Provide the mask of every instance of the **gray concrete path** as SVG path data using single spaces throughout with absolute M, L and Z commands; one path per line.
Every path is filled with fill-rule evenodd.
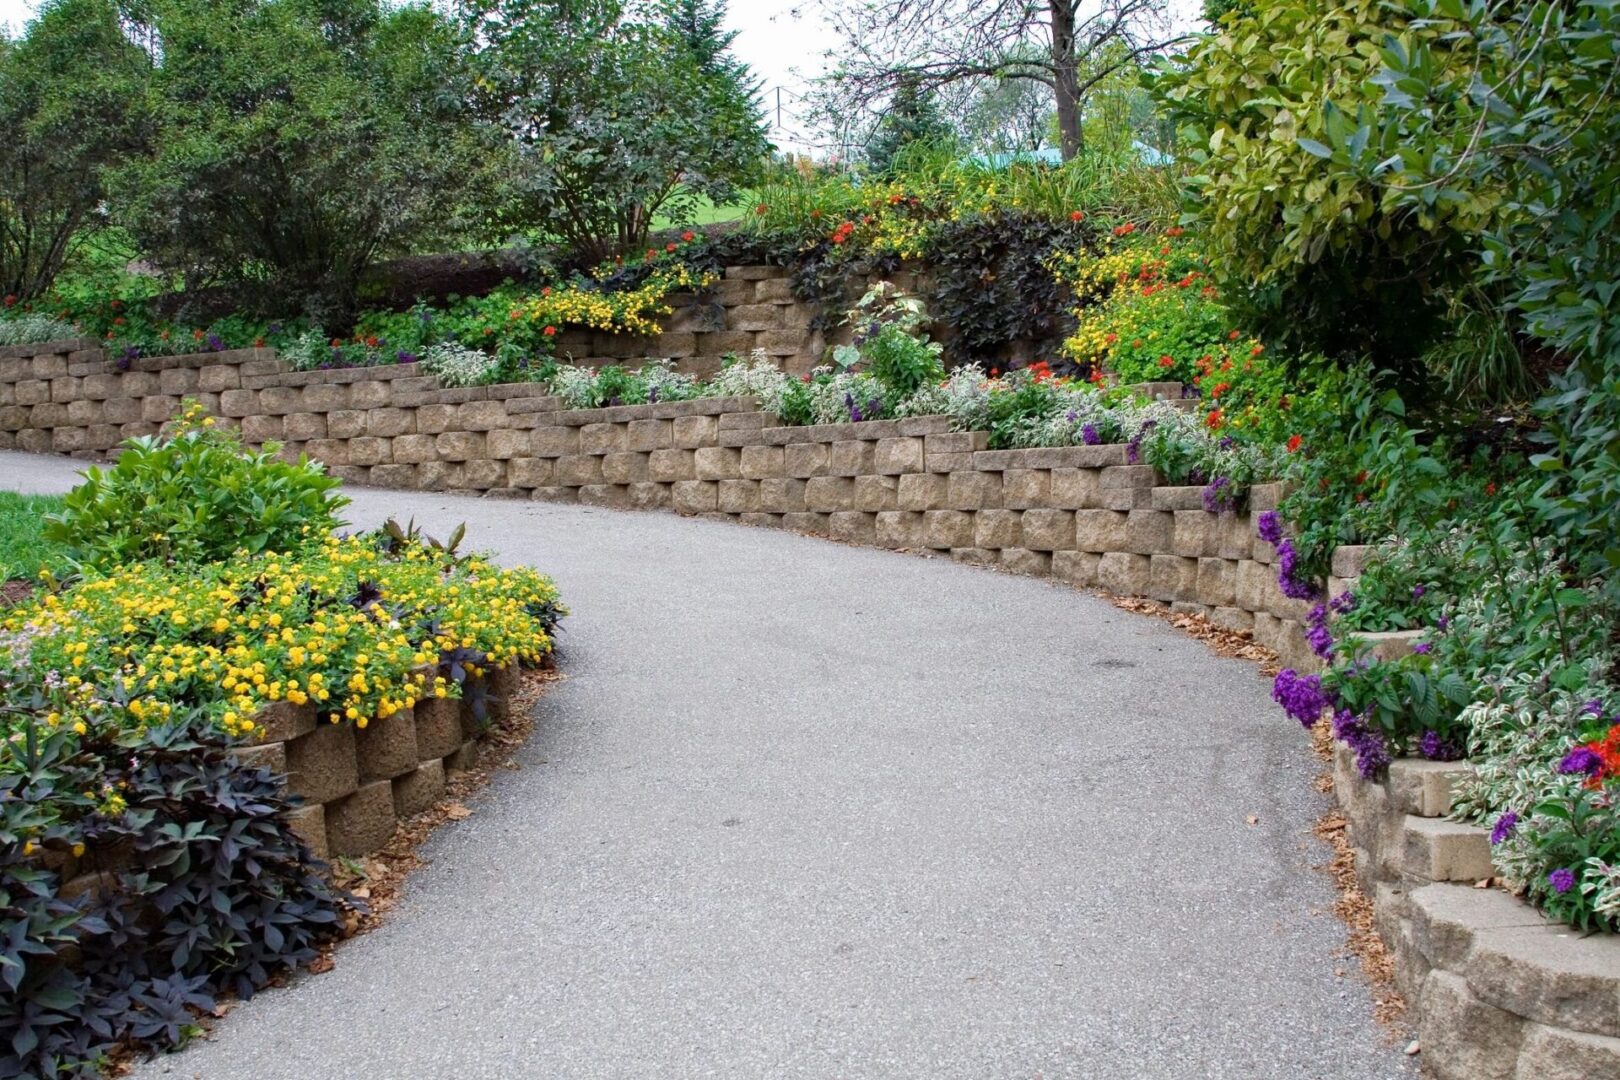
M 1408 1074 L 1409 1064 L 1373 1024 L 1368 992 L 1336 952 L 1345 938 L 1309 827 L 1326 805 L 1310 784 L 1319 767 L 1251 664 L 1223 659 L 1165 625 L 1056 584 L 765 530 L 652 514 L 354 489 L 356 524 L 412 516 L 441 534 L 465 519 L 470 543 L 553 573 L 574 612 L 562 637 L 565 680 L 542 701 L 536 735 L 463 820 L 435 835 L 404 902 L 379 930 L 340 947 L 335 970 L 262 995 L 233 1013 L 205 1043 L 140 1068 L 135 1075 L 288 1080 L 324 1078 L 809 1077 L 1381 1078 Z M 0 453 L 0 487 L 58 491 L 71 482 L 72 463 Z

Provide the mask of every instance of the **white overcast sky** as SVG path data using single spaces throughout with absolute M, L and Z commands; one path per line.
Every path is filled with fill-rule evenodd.
M 827 26 L 815 0 L 730 0 L 728 23 L 739 32 L 733 50 L 752 67 L 760 81 L 773 141 L 785 149 L 802 147 L 807 135 L 794 120 L 794 98 L 826 65 L 826 55 L 838 42 Z M 19 31 L 36 5 L 36 0 L 0 0 L 0 23 L 9 24 L 14 34 Z M 1196 23 L 1201 0 L 1171 0 L 1179 23 L 1190 27 Z M 777 101 L 782 105 L 781 126 L 777 124 Z

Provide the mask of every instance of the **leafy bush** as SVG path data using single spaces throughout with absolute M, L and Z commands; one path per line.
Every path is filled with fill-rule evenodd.
M 11 1076 L 74 1077 L 99 1075 L 100 1058 L 119 1044 L 174 1047 L 197 1030 L 193 1010 L 211 1011 L 224 990 L 246 999 L 281 972 L 313 960 L 317 944 L 336 935 L 347 898 L 324 882 L 320 865 L 287 822 L 288 799 L 270 770 L 236 762 L 218 735 L 181 720 L 136 733 L 132 725 L 112 725 L 79 735 L 66 730 L 45 731 L 32 715 L 22 744 L 0 755 L 0 904 L 7 909 L 9 933 L 0 951 L 0 1068 Z M 58 898 L 59 878 L 41 863 L 46 853 L 67 864 L 96 865 L 97 852 L 127 851 L 130 865 L 106 874 L 104 890 L 71 902 Z
M 902 295 L 888 282 L 880 282 L 869 290 L 847 314 L 846 321 L 852 329 L 853 344 L 836 347 L 833 354 L 840 367 L 847 369 L 858 363 L 864 364 L 868 374 L 884 387 L 889 397 L 902 399 L 943 378 L 944 368 L 940 360 L 941 345 L 930 341 L 921 329 L 928 321 L 928 312 L 920 300 Z
M 43 296 L 89 233 L 105 224 L 103 172 L 111 165 L 143 149 L 148 133 L 141 99 L 151 67 L 144 52 L 130 41 L 119 22 L 123 9 L 112 0 L 53 0 L 44 4 L 19 41 L 0 40 L 0 131 L 7 132 L 0 148 L 0 248 L 0 293 L 13 303 Z M 0 322 L 0 345 L 7 342 Z
M 686 221 L 700 195 L 720 205 L 732 199 L 736 184 L 754 179 L 768 148 L 752 90 L 725 52 L 725 41 L 693 41 L 692 25 L 647 18 L 649 9 L 615 0 L 519 0 L 472 11 L 472 33 L 479 40 L 477 98 L 482 117 L 508 135 L 514 158 L 506 176 L 502 220 L 517 231 L 537 230 L 560 238 L 588 263 L 640 249 L 655 217 Z
M 93 466 L 84 471 L 84 481 L 66 496 L 62 513 L 50 516 L 46 535 L 87 565 L 107 570 L 121 563 L 151 558 L 196 563 L 226 558 L 236 552 L 291 551 L 314 542 L 338 524 L 336 515 L 349 500 L 333 493 L 339 484 L 320 464 L 301 457 L 298 463 L 281 461 L 273 444 L 258 452 L 246 450 L 235 433 L 217 425 L 194 403 L 186 407 L 168 435 L 131 439 L 115 464 L 106 470 Z
M 1489 192 L 1409 210 L 1384 184 L 1345 174 L 1327 161 L 1333 145 L 1353 145 L 1368 164 L 1400 156 L 1406 143 L 1380 107 L 1380 50 L 1392 35 L 1405 44 L 1440 43 L 1455 26 L 1448 19 L 1414 20 L 1396 5 L 1364 0 L 1324 7 L 1295 0 L 1256 0 L 1251 17 L 1229 18 L 1152 81 L 1155 96 L 1177 124 L 1196 173 L 1188 182 L 1187 212 L 1195 218 L 1218 279 L 1242 319 L 1281 345 L 1355 359 L 1369 354 L 1385 366 L 1412 360 L 1443 332 L 1447 292 L 1466 279 L 1471 266 L 1467 236 L 1485 221 L 1498 201 Z M 1471 70 L 1463 59 L 1437 46 L 1435 60 L 1461 75 Z
M 186 278 L 188 285 L 239 284 L 243 306 L 277 303 L 322 319 L 350 311 L 363 270 L 375 259 L 448 234 L 458 217 L 460 195 L 479 172 L 479 131 L 459 114 L 466 92 L 460 31 L 426 5 L 388 8 L 374 0 L 247 0 L 225 17 L 209 0 L 166 0 L 140 12 L 153 39 L 162 41 L 162 62 L 152 70 L 152 108 L 157 120 L 153 155 L 127 159 L 110 179 L 113 206 L 152 262 Z

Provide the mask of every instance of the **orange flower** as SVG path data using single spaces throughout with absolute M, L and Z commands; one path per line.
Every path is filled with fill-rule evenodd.
M 1228 339 L 1234 341 L 1240 337 L 1240 332 L 1236 329 L 1232 329 L 1228 335 Z
M 763 216 L 768 213 L 768 207 L 766 203 L 761 203 L 756 206 L 755 211 L 756 215 Z
M 1134 232 L 1136 228 L 1134 223 L 1128 222 L 1117 227 L 1113 230 L 1113 234 L 1117 237 L 1122 237 L 1130 234 Z
M 330 346 L 334 348 L 338 348 L 342 346 L 343 343 L 341 339 L 334 337 L 330 342 Z
M 1078 223 L 1084 220 L 1085 214 L 1079 210 L 1071 211 L 1070 220 L 1073 222 Z
M 1172 226 L 1166 230 L 1166 235 L 1173 237 L 1178 237 L 1184 234 L 1185 231 L 1183 227 L 1179 226 Z

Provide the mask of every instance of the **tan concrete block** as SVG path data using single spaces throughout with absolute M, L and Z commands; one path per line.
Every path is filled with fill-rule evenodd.
M 784 528 L 807 535 L 828 536 L 828 514 L 807 512 L 790 512 L 783 514 L 782 523 Z
M 365 784 L 348 797 L 326 805 L 326 824 L 329 847 L 333 855 L 360 856 L 381 848 L 391 839 L 396 825 L 392 783 L 384 779 Z
M 580 429 L 580 453 L 585 454 L 593 454 L 602 455 L 624 451 L 626 442 L 626 425 L 617 423 L 584 424 Z
M 917 549 L 928 547 L 927 524 L 923 512 L 887 510 L 876 513 L 876 542 L 883 547 Z
M 1050 505 L 1056 508 L 1077 510 L 1099 508 L 1100 470 L 1089 468 L 1056 468 L 1051 471 L 1049 498 Z
M 948 474 L 918 472 L 901 475 L 898 480 L 897 491 L 898 507 L 905 510 L 926 511 L 945 509 L 948 498 Z
M 762 502 L 760 489 L 761 481 L 746 479 L 727 479 L 719 481 L 718 505 L 720 512 L 731 514 L 749 514 L 762 512 Z
M 1122 550 L 1125 546 L 1127 514 L 1115 510 L 1080 510 L 1075 512 L 1076 530 L 1076 547 L 1081 550 L 1101 553 Z
M 925 512 L 925 542 L 928 547 L 936 549 L 972 548 L 975 531 L 975 513 L 948 509 Z
M 579 454 L 556 458 L 555 476 L 557 484 L 565 486 L 579 486 L 604 483 L 603 468 L 603 460 L 600 456 Z
M 528 457 L 531 444 L 531 432 L 527 430 L 497 429 L 486 433 L 486 452 L 490 458 L 504 461 L 519 457 Z
M 1091 587 L 1097 584 L 1101 555 L 1094 552 L 1082 551 L 1059 550 L 1053 552 L 1051 571 L 1053 576 L 1079 587 Z
M 462 462 L 477 458 L 487 457 L 486 439 L 482 432 L 464 431 L 451 431 L 434 436 L 437 459 L 446 462 Z
M 1229 560 L 1212 557 L 1199 558 L 1196 578 L 1195 595 L 1198 602 L 1217 608 L 1230 608 L 1236 603 L 1237 564 Z
M 605 484 L 584 485 L 579 488 L 578 499 L 580 505 L 596 506 L 617 509 L 631 509 L 628 485 Z
M 897 489 L 899 477 L 891 475 L 863 475 L 854 478 L 854 487 L 855 509 L 868 512 L 875 512 L 898 509 Z
M 829 475 L 829 445 L 824 443 L 805 442 L 788 444 L 784 449 L 784 467 L 788 477 L 801 478 L 811 478 Z
M 365 434 L 372 437 L 389 438 L 401 435 L 415 433 L 415 411 L 391 407 L 384 407 L 368 410 L 364 414 L 364 428 Z
M 781 446 L 773 446 L 752 444 L 741 448 L 740 465 L 741 474 L 744 478 L 755 479 L 779 478 L 785 476 L 785 448 Z
M 808 509 L 814 512 L 848 512 L 854 509 L 854 480 L 844 476 L 816 476 L 806 482 L 805 498 Z
M 673 498 L 670 483 L 644 481 L 627 484 L 627 492 L 632 508 L 649 510 L 656 509 L 667 509 L 672 506 Z
M 159 384 L 161 393 L 174 396 L 184 396 L 198 391 L 199 375 L 198 368 L 171 368 L 159 371 Z
M 1002 548 L 1000 564 L 1006 571 L 1028 576 L 1047 576 L 1051 574 L 1052 553 L 1022 547 Z
M 635 452 L 649 452 L 657 450 L 673 448 L 673 422 L 668 419 L 642 419 L 630 421 L 626 426 L 624 450 Z
M 716 418 L 712 416 L 693 415 L 676 417 L 673 422 L 672 434 L 675 447 L 681 449 L 692 449 L 716 446 L 718 441 L 718 427 Z
M 764 478 L 760 482 L 761 506 L 765 512 L 782 514 L 803 513 L 807 510 L 806 493 L 807 480 L 793 478 Z
M 362 436 L 348 440 L 348 463 L 355 466 L 364 467 L 392 463 L 392 440 L 367 437 Z
M 718 483 L 713 481 L 695 480 L 683 480 L 672 484 L 672 500 L 674 508 L 678 513 L 689 515 L 718 511 Z
M 418 406 L 415 410 L 415 431 L 420 434 L 437 434 L 456 429 L 457 423 L 457 406 L 453 404 L 431 403 Z M 574 434 L 577 443 L 577 429 L 570 429 Z
M 651 480 L 661 482 L 671 482 L 692 480 L 696 478 L 695 451 L 688 449 L 666 449 L 649 452 L 649 476 Z
M 558 458 L 579 453 L 579 427 L 545 426 L 533 429 L 531 433 L 531 450 L 534 456 L 544 458 Z M 425 411 L 425 407 L 419 411 L 418 424 L 420 429 L 422 422 L 421 412 Z
M 360 778 L 364 781 L 392 778 L 414 769 L 419 762 L 414 711 L 406 708 L 386 718 L 372 718 L 364 728 L 356 728 L 355 745 Z
M 284 436 L 284 419 L 280 416 L 270 416 L 254 415 L 242 418 L 241 433 L 243 441 L 253 444 L 262 444 L 266 442 L 281 440 Z
M 602 474 L 606 483 L 624 485 L 636 482 L 643 482 L 650 479 L 650 454 L 645 452 L 620 452 L 607 454 L 603 457 Z
M 1055 509 L 1030 509 L 1023 512 L 1022 527 L 1022 546 L 1034 550 L 1051 552 L 1076 549 L 1076 529 L 1074 511 Z
M 350 408 L 350 397 L 348 387 L 341 383 L 315 382 L 302 387 L 298 395 L 298 408 L 302 411 L 325 413 Z
M 1118 596 L 1147 596 L 1149 586 L 1150 561 L 1148 556 L 1118 551 L 1110 551 L 1102 554 L 1098 568 L 1098 586 Z
M 1170 554 L 1173 548 L 1174 517 L 1170 512 L 1147 509 L 1133 509 L 1127 513 L 1125 544 L 1125 549 L 1133 553 L 1149 555 L 1159 553 Z
M 951 549 L 950 554 L 953 561 L 975 566 L 999 566 L 1001 555 L 1000 550 L 970 547 Z
M 359 781 L 356 752 L 355 729 L 348 723 L 320 722 L 311 731 L 286 742 L 289 790 L 311 802 L 326 803 L 355 791 Z
M 241 382 L 240 370 L 237 365 L 222 364 L 205 367 L 199 370 L 196 389 L 205 392 L 219 393 L 228 390 L 240 388 Z
M 522 488 L 535 488 L 552 486 L 555 482 L 554 477 L 554 459 L 540 459 L 524 457 L 512 458 L 508 463 L 508 481 L 511 486 Z
M 924 469 L 924 439 L 920 437 L 897 437 L 877 440 L 874 462 L 876 472 L 887 475 L 898 475 L 912 473 L 921 474 Z
M 857 511 L 836 511 L 830 513 L 828 526 L 830 537 L 844 542 L 866 545 L 873 545 L 877 544 L 876 514 Z M 820 478 L 824 480 L 845 479 L 843 478 Z
M 840 440 L 832 443 L 828 453 L 827 473 L 832 476 L 853 477 L 875 472 L 875 443 L 868 440 Z
M 698 480 L 720 480 L 737 479 L 741 477 L 741 453 L 739 449 L 728 447 L 706 446 L 695 450 L 695 466 Z
M 1002 500 L 1002 480 L 1001 473 L 958 470 L 948 474 L 947 497 L 948 508 L 962 510 L 1000 509 Z
M 1171 548 L 1175 554 L 1188 557 L 1215 556 L 1219 551 L 1220 520 L 1218 515 L 1212 515 L 1202 509 L 1173 511 L 1173 518 Z
M 1525 1026 L 1523 1018 L 1479 1001 L 1469 990 L 1466 979 L 1445 971 L 1431 971 L 1423 983 L 1417 1011 L 1419 1041 L 1423 1048 L 1425 1070 L 1442 1080 L 1513 1080 Z
M 315 440 L 325 440 L 327 436 L 327 418 L 324 414 L 304 413 L 293 413 L 286 417 L 284 423 L 285 437 L 291 441 L 304 442 Z
M 403 819 L 429 809 L 445 796 L 446 788 L 446 778 L 442 760 L 436 758 L 420 763 L 414 770 L 392 779 L 392 792 L 396 817 Z
M 1167 601 L 1195 601 L 1198 560 L 1180 556 L 1156 553 L 1150 556 L 1150 576 L 1148 594 L 1152 598 Z
M 975 542 L 973 546 L 986 549 L 997 549 L 1022 546 L 1022 513 L 1011 510 L 981 510 L 975 516 Z
M 1003 497 L 1002 506 L 1008 509 L 1025 509 L 1046 507 L 1050 505 L 1050 491 L 1051 475 L 1049 470 L 1011 468 L 1003 472 Z

